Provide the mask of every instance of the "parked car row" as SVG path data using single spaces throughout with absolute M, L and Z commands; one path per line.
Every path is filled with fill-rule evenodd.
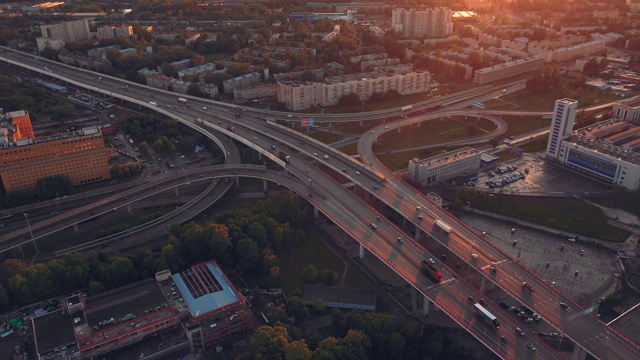
M 501 187 L 504 186 L 521 179 L 525 179 L 525 175 L 517 171 L 513 174 L 513 175 L 496 180 L 490 180 L 485 183 L 489 186 L 489 188 Z

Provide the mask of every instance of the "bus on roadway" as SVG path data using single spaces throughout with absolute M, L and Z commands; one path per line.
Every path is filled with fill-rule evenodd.
M 477 315 L 482 317 L 488 322 L 492 324 L 495 328 L 499 328 L 500 324 L 496 317 L 479 303 L 475 303 L 474 306 L 474 311 Z
M 481 102 L 477 101 L 475 101 L 472 103 L 472 107 L 476 109 L 485 109 L 485 104 Z

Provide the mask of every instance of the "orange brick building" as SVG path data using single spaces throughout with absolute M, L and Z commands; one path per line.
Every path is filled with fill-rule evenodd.
M 34 140 L 32 127 L 27 112 L 24 116 L 19 116 L 12 119 L 13 126 L 7 126 L 8 114 L 6 115 L 4 124 L 0 126 L 0 175 L 5 191 L 28 190 L 34 189 L 38 180 L 45 177 L 59 175 L 66 175 L 71 179 L 74 185 L 79 185 L 111 178 L 110 166 L 108 162 L 110 158 L 105 148 L 105 144 L 102 135 L 97 127 L 88 127 L 83 130 Z
M 29 115 L 27 111 L 21 110 L 19 111 L 9 112 L 6 114 L 7 120 L 10 120 L 16 127 L 16 132 L 14 135 L 14 139 L 25 138 L 32 140 L 35 138 Z

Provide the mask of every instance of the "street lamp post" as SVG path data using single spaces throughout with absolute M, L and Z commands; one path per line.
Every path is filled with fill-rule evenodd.
M 36 241 L 31 228 L 30 223 L 28 219 L 28 214 L 26 213 L 24 213 L 25 219 L 26 220 L 29 231 L 36 253 L 40 252 L 39 251 Z

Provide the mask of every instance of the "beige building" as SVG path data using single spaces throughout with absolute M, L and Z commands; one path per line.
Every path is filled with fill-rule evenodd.
M 102 26 L 97 28 L 98 39 L 109 39 L 121 37 L 129 37 L 133 35 L 133 30 L 132 26 L 126 25 L 120 26 Z
M 533 46 L 529 46 L 528 51 L 531 55 L 536 55 L 544 57 L 545 62 L 560 62 L 574 59 L 582 55 L 593 54 L 602 51 L 606 49 L 606 42 L 601 40 L 596 40 L 567 47 L 554 49 L 546 49 Z
M 89 39 L 90 35 L 88 23 L 87 19 L 78 20 L 48 25 L 41 25 L 41 29 L 42 37 L 50 39 L 63 40 L 66 42 L 70 42 Z
M 533 56 L 527 59 L 521 59 L 477 70 L 474 76 L 474 83 L 483 84 L 516 75 L 540 68 L 544 63 L 544 58 L 540 56 Z
M 452 10 L 447 8 L 433 8 L 431 9 L 421 10 L 411 9 L 407 10 L 403 9 L 393 9 L 392 14 L 392 29 L 398 33 L 402 34 L 406 37 L 414 37 L 441 38 L 449 36 L 453 32 Z
M 481 154 L 477 151 L 469 147 L 466 147 L 422 160 L 415 158 L 409 161 L 408 168 L 409 173 L 408 180 L 413 183 L 420 184 L 424 186 L 467 174 L 479 170 L 481 163 Z
M 358 95 L 362 101 L 366 101 L 373 93 L 383 94 L 391 90 L 396 90 L 402 95 L 424 92 L 429 90 L 430 72 L 408 72 L 410 73 L 388 75 L 380 73 L 367 73 L 348 76 L 327 77 L 323 83 L 296 81 L 286 81 L 278 82 L 278 100 L 286 105 L 286 109 L 295 110 L 309 109 L 314 106 L 330 106 L 338 104 L 340 97 L 353 93 Z
M 234 99 L 236 103 L 242 103 L 257 99 L 273 99 L 277 98 L 278 92 L 278 84 L 262 84 L 255 86 L 246 88 L 238 89 L 234 90 Z

